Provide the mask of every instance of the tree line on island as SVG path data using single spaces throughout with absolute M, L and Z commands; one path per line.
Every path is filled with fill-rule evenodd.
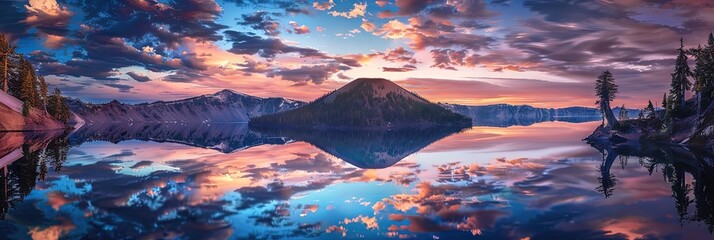
M 27 117 L 33 109 L 46 112 L 55 119 L 66 124 L 70 118 L 70 110 L 59 88 L 55 88 L 50 96 L 48 92 L 48 86 L 45 80 L 44 76 L 38 76 L 35 66 L 21 54 L 16 51 L 16 46 L 12 45 L 5 34 L 0 33 L 0 74 L 2 74 L 2 80 L 0 83 L 4 92 L 18 99 L 23 102 L 22 115 Z
M 714 112 L 714 35 L 710 33 L 706 45 L 688 49 L 684 47 L 683 39 L 680 40 L 680 46 L 677 50 L 677 56 L 668 93 L 664 93 L 660 109 L 656 108 L 650 99 L 647 105 L 640 113 L 638 119 L 629 119 L 621 112 L 619 117 L 615 117 L 609 103 L 614 100 L 619 91 L 613 75 L 610 71 L 605 71 L 600 74 L 595 81 L 595 92 L 598 99 L 596 103 L 604 116 L 601 128 L 605 131 L 626 133 L 638 130 L 644 133 L 642 136 L 650 140 L 671 140 L 672 135 L 684 130 L 685 121 L 695 121 L 687 127 L 691 128 L 704 123 L 704 119 Z M 690 90 L 694 91 L 694 96 L 689 100 L 685 99 L 686 93 Z M 695 65 L 693 71 L 689 66 L 688 61 L 690 57 L 694 59 Z

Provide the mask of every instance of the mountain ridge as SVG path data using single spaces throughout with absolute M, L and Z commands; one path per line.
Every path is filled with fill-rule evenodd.
M 82 120 L 91 123 L 147 122 L 158 123 L 182 122 L 187 123 L 204 122 L 248 122 L 250 118 L 292 109 L 302 106 L 305 102 L 277 97 L 263 98 L 249 95 L 225 89 L 218 92 L 194 97 L 170 101 L 158 101 L 149 103 L 127 104 L 114 100 L 108 103 L 100 104 L 85 103 L 78 99 L 68 99 L 71 111 Z

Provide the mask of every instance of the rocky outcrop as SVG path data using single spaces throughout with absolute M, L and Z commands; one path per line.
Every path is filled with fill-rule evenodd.
M 705 146 L 708 150 L 714 151 L 714 102 L 710 103 L 710 104 L 708 109 L 704 110 L 700 116 L 695 119 L 690 120 L 694 123 L 694 127 L 690 138 L 686 139 L 688 144 L 693 144 Z
M 689 99 L 686 103 L 687 108 L 683 110 L 670 119 L 665 119 L 665 114 L 663 110 L 658 111 L 653 117 L 642 119 L 636 119 L 621 121 L 619 126 L 615 128 L 600 126 L 589 136 L 583 139 L 591 143 L 596 142 L 653 142 L 658 143 L 704 147 L 714 151 L 714 108 L 706 110 L 697 115 L 696 105 L 693 99 Z

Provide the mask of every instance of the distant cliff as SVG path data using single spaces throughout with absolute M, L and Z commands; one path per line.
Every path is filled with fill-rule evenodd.
M 76 99 L 68 100 L 72 112 L 82 120 L 88 123 L 122 123 L 135 122 L 158 123 L 190 123 L 213 122 L 248 122 L 250 118 L 271 114 L 293 109 L 304 105 L 304 102 L 281 98 L 262 98 L 238 93 L 228 90 L 223 90 L 216 93 L 175 101 L 163 101 L 133 105 L 120 103 L 116 100 L 105 104 L 89 104 Z
M 584 122 L 601 120 L 602 116 L 599 110 L 595 108 L 581 107 L 553 108 L 538 108 L 526 105 L 516 105 L 502 104 L 478 106 L 472 106 L 453 104 L 441 104 L 441 106 L 452 111 L 463 115 L 472 119 L 475 126 L 491 126 L 502 127 L 518 125 L 523 126 L 531 125 L 535 123 L 549 121 L 578 122 Z M 628 109 L 628 114 L 631 118 L 635 118 L 640 111 Z M 620 109 L 616 108 L 614 111 L 619 114 Z

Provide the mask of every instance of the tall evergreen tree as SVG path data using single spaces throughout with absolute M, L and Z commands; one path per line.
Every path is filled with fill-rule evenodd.
M 7 69 L 8 73 L 8 94 L 20 99 L 21 93 L 21 86 L 22 82 L 21 67 L 23 58 L 22 55 L 12 52 L 8 57 L 8 65 Z
M 33 104 L 35 90 L 33 84 L 34 80 L 32 74 L 29 73 L 25 67 L 23 70 L 21 86 L 21 94 L 19 99 L 25 102 L 27 102 L 31 105 L 35 105 Z
M 714 36 L 711 32 L 708 39 L 707 45 L 703 47 L 699 46 L 698 48 L 690 50 L 691 55 L 693 55 L 695 59 L 695 67 L 693 71 L 693 76 L 695 80 L 694 85 L 694 89 L 697 95 L 697 99 L 700 109 L 702 102 L 708 106 L 709 102 L 714 98 Z
M 596 95 L 600 99 L 595 103 L 600 106 L 600 110 L 604 116 L 603 121 L 603 125 L 607 127 L 616 127 L 620 124 L 615 117 L 610 106 L 610 102 L 615 99 L 616 95 L 618 91 L 618 86 L 614 82 L 614 77 L 610 71 L 605 71 L 599 75 L 595 82 L 595 89 Z
M 650 99 L 647 106 L 644 110 L 645 113 L 642 114 L 647 118 L 651 118 L 650 119 L 655 117 L 656 110 L 655 109 Z
M 20 65 L 21 67 L 20 71 L 21 89 L 20 99 L 28 99 L 30 102 L 32 107 L 41 108 L 42 102 L 41 97 L 41 93 L 39 88 L 39 84 L 33 64 L 29 61 L 23 58 L 22 57 Z
M 66 124 L 70 117 L 70 112 L 69 107 L 65 100 L 62 96 L 59 88 L 55 88 L 53 95 L 50 97 L 49 102 L 48 111 L 55 119 L 60 121 Z
M 5 34 L 0 33 L 0 59 L 2 59 L 2 66 L 3 82 L 3 90 L 7 93 L 9 89 L 8 88 L 8 73 L 9 59 L 12 52 L 14 52 L 14 47 L 9 43 L 9 39 L 7 38 Z
M 683 43 L 683 39 L 680 39 L 680 47 L 678 50 L 678 56 L 675 63 L 675 70 L 671 75 L 672 77 L 670 93 L 670 106 L 672 110 L 683 110 L 685 105 L 685 99 L 686 91 L 690 90 L 692 84 L 687 77 L 692 76 L 692 72 L 691 72 L 687 62 L 688 58 L 684 49 Z
M 668 103 L 667 99 L 668 101 L 667 95 L 665 92 L 663 95 L 663 99 L 661 105 L 662 103 L 661 107 L 666 110 L 667 108 L 668 110 L 668 104 L 666 103 Z
M 42 76 L 39 77 L 40 90 L 40 94 L 42 103 L 42 107 L 45 112 L 47 111 L 47 105 L 48 91 L 48 87 L 46 83 L 45 78 Z

